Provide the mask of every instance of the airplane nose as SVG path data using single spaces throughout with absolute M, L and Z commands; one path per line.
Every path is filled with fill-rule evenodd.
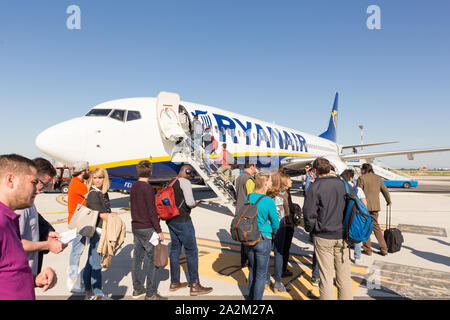
M 70 164 L 76 161 L 84 159 L 85 155 L 87 133 L 79 121 L 79 119 L 74 119 L 56 125 L 49 128 L 40 133 L 37 137 L 35 143 L 38 149 L 52 159 L 56 160 L 65 164 Z

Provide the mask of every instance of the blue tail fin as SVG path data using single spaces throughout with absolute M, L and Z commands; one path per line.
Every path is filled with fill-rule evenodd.
M 337 118 L 338 112 L 338 93 L 336 93 L 336 94 L 333 107 L 331 113 L 329 124 L 327 131 L 323 132 L 319 137 L 323 138 L 336 142 L 337 134 L 336 135 L 337 129 L 337 124 L 338 116 Z

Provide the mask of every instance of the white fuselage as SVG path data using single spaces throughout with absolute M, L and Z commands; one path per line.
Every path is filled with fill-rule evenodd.
M 154 164 L 153 176 L 166 177 L 176 174 L 176 167 L 170 160 L 175 143 L 164 139 L 161 133 L 156 110 L 156 98 L 129 98 L 104 102 L 96 106 L 85 116 L 60 123 L 42 132 L 36 139 L 36 145 L 40 150 L 51 158 L 66 164 L 70 164 L 78 160 L 88 161 L 91 168 L 99 166 L 106 167 L 112 176 L 135 178 L 135 164 L 144 159 L 150 159 Z M 247 157 L 256 157 L 264 166 L 264 162 L 279 165 L 281 160 L 286 157 L 297 157 L 314 158 L 318 156 L 339 156 L 339 145 L 329 140 L 299 131 L 223 110 L 218 108 L 188 102 L 180 101 L 189 116 L 190 123 L 195 113 L 206 128 L 211 126 L 211 132 L 219 143 L 217 153 L 221 153 L 222 143 L 227 143 L 227 148 L 241 164 Z M 92 114 L 104 112 L 103 115 L 92 116 Z

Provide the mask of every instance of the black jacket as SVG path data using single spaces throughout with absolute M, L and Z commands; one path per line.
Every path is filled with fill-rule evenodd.
M 180 185 L 180 181 L 178 179 L 173 185 L 172 187 L 174 191 L 175 200 L 175 204 L 178 208 L 179 212 L 179 216 L 176 217 L 166 221 L 168 223 L 172 222 L 173 221 L 178 223 L 179 222 L 183 222 L 191 220 L 190 213 L 191 215 L 191 209 L 186 203 L 183 191 Z
M 332 176 L 327 176 L 316 180 L 308 189 L 306 192 L 303 210 L 304 222 L 306 231 L 311 233 L 315 236 L 328 239 L 343 239 L 345 234 L 344 223 L 344 213 L 346 205 L 345 195 L 346 191 L 344 183 L 339 178 Z
M 103 194 L 99 191 L 98 191 L 93 188 L 91 188 L 87 198 L 86 205 L 89 209 L 95 210 L 99 212 L 100 213 L 109 213 L 111 212 L 109 199 L 108 193 Z M 102 220 L 99 215 L 97 222 L 96 227 L 101 228 L 102 228 Z

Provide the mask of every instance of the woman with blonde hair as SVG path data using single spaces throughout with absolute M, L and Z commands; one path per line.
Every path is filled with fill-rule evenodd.
M 275 204 L 273 200 L 269 197 L 265 195 L 272 184 L 271 176 L 263 174 L 257 174 L 255 178 L 255 189 L 246 198 L 250 203 L 254 204 L 258 207 L 257 220 L 259 230 L 261 230 L 261 240 L 255 245 L 247 247 L 249 266 L 249 300 L 262 300 L 267 276 L 270 257 L 270 253 L 272 244 L 272 233 L 279 228 L 279 221 Z
M 108 300 L 102 290 L 101 257 L 97 250 L 100 238 L 100 234 L 97 230 L 101 230 L 103 222 L 106 222 L 108 218 L 108 214 L 111 213 L 109 197 L 107 193 L 110 185 L 109 178 L 107 171 L 103 167 L 98 167 L 93 170 L 87 183 L 87 186 L 89 191 L 86 202 L 86 206 L 90 209 L 98 211 L 99 215 L 96 226 L 96 231 L 90 239 L 89 243 L 88 256 L 85 266 L 82 273 L 86 295 L 86 299 L 91 300 Z

